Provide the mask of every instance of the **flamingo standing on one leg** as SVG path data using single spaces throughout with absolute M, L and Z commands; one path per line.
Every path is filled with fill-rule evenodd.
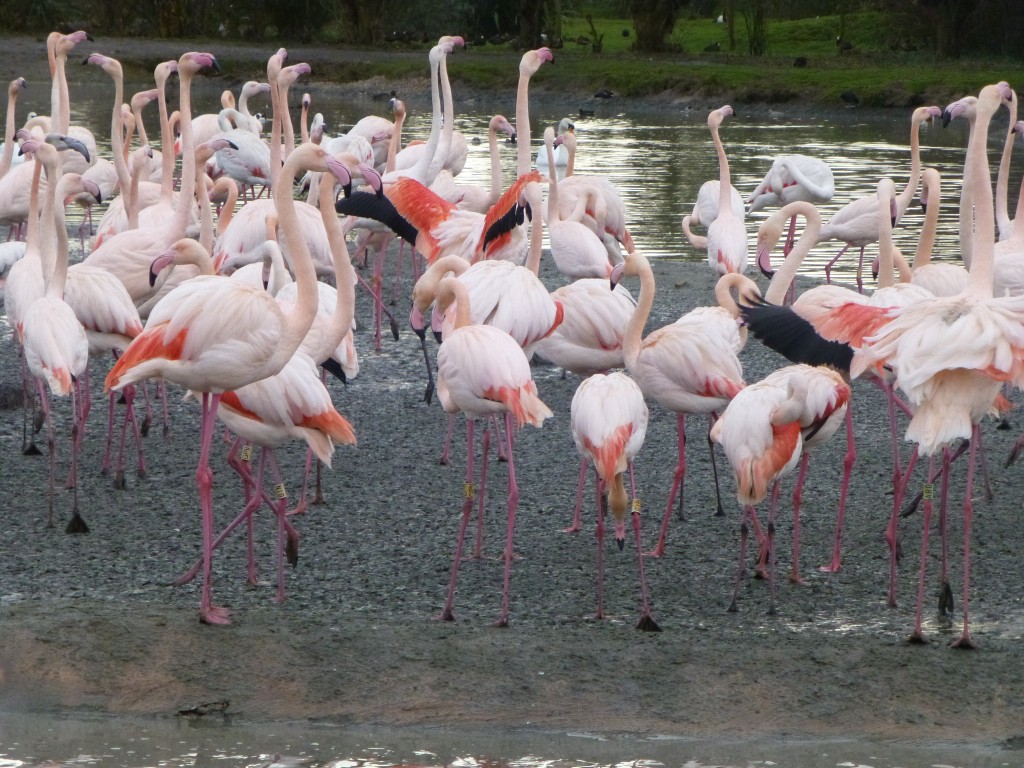
M 727 157 L 719 135 L 719 128 L 725 117 L 733 115 L 734 111 L 731 106 L 726 105 L 709 113 L 708 124 L 717 152 L 720 170 L 718 216 L 709 225 L 707 235 L 707 251 L 709 264 L 718 275 L 729 273 L 743 273 L 746 269 L 748 262 L 747 238 L 743 216 L 736 216 L 731 204 L 731 176 Z
M 597 480 L 597 618 L 604 618 L 603 593 L 604 512 L 603 499 L 606 492 L 614 521 L 614 536 L 620 550 L 624 548 L 625 522 L 628 500 L 623 477 L 628 468 L 632 485 L 632 464 L 644 441 L 648 419 L 648 411 L 642 392 L 635 382 L 622 372 L 596 374 L 583 381 L 577 389 L 571 404 L 571 427 L 576 447 L 582 456 L 593 461 Z M 650 611 L 641 542 L 639 504 L 633 489 L 632 519 L 636 545 L 641 591 L 642 612 L 637 628 L 646 631 L 660 631 Z
M 457 299 L 457 314 L 454 328 L 438 351 L 437 392 L 446 413 L 462 412 L 467 418 L 467 453 L 466 490 L 446 601 L 439 618 L 450 621 L 454 619 L 453 606 L 466 529 L 472 512 L 474 489 L 474 425 L 476 419 L 504 414 L 508 473 L 508 521 L 505 551 L 502 607 L 496 626 L 507 627 L 509 612 L 509 586 L 513 549 L 513 537 L 518 496 L 511 441 L 512 428 L 528 423 L 539 428 L 553 414 L 538 396 L 527 359 L 520 346 L 505 332 L 491 326 L 472 324 L 470 300 L 465 287 L 454 277 L 446 277 L 438 284 L 437 301 L 442 312 Z

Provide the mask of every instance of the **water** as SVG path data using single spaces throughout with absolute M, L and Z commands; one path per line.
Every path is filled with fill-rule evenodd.
M 4 714 L 0 719 L 0 768 L 37 764 L 51 760 L 73 765 L 120 766 L 255 766 L 269 762 L 277 753 L 340 766 L 416 765 L 587 766 L 751 766 L 1004 766 L 1024 763 L 1016 754 L 999 748 L 956 745 L 874 744 L 856 741 L 805 742 L 779 737 L 772 741 L 729 740 L 701 741 L 675 738 L 524 731 L 469 731 L 462 729 L 382 729 L 316 726 L 305 723 L 254 724 L 215 716 L 212 720 L 65 718 Z M 650 256 L 699 262 L 705 257 L 691 249 L 683 237 L 678 222 L 691 208 L 701 183 L 719 174 L 703 111 L 617 112 L 613 104 L 595 117 L 575 119 L 579 138 L 578 172 L 607 174 L 620 186 L 637 246 Z M 901 189 L 909 173 L 909 109 L 883 113 L 843 112 L 818 119 L 779 112 L 743 111 L 725 123 L 721 133 L 732 165 L 732 181 L 745 197 L 763 177 L 775 155 L 800 152 L 828 161 L 835 175 L 836 197 L 821 209 L 824 220 L 854 197 L 873 193 L 879 175 L 891 175 Z M 945 179 L 938 251 L 955 256 L 957 203 L 967 127 L 961 123 L 945 129 L 931 125 L 922 134 L 922 160 L 941 171 Z M 90 68 L 72 81 L 73 121 L 91 127 L 102 144 L 109 125 L 110 83 Z M 484 140 L 487 122 L 495 110 L 513 114 L 513 94 L 503 101 L 457 104 L 457 129 Z M 315 96 L 315 109 L 324 112 L 330 125 L 342 126 L 384 106 L 376 101 L 343 102 L 324 90 Z M 487 184 L 489 164 L 485 142 L 472 146 L 463 179 Z M 923 215 L 913 206 L 895 235 L 898 247 L 911 253 Z M 215 108 L 223 83 L 204 80 L 196 89 L 196 112 Z M 411 108 L 405 135 L 424 138 L 429 128 L 429 114 Z M 832 242 L 816 249 L 807 263 L 810 273 L 821 275 L 822 265 L 840 249 Z M 19 109 L 49 112 L 45 89 L 37 88 L 19 104 Z M 534 136 L 565 115 L 534 109 Z M 993 158 L 1000 148 L 1006 116 L 1000 115 L 992 129 Z M 847 258 L 833 273 L 842 281 L 853 281 L 855 261 Z M 747 233 L 753 246 L 757 225 L 769 212 L 762 211 L 748 218 Z M 510 181 L 515 151 L 506 145 L 501 149 Z M 156 136 L 154 107 L 147 112 L 150 136 Z M 1011 176 L 1011 201 L 1019 184 L 1019 173 Z M 127 95 L 148 86 L 128 83 Z
M 391 729 L 286 723 L 264 724 L 234 723 L 215 716 L 214 720 L 53 719 L 46 721 L 31 717 L 3 715 L 0 725 L 0 768 L 19 768 L 55 760 L 60 765 L 112 768 L 226 768 L 285 767 L 304 764 L 345 768 L 383 768 L 393 766 L 448 766 L 456 768 L 745 768 L 756 766 L 783 766 L 787 768 L 920 768 L 924 767 L 991 768 L 1022 765 L 1021 754 L 999 748 L 949 744 L 907 745 L 840 740 L 826 741 L 718 739 L 713 742 L 684 738 L 515 730 L 476 730 L 436 728 Z
M 577 117 L 570 106 L 563 113 L 535 107 L 531 110 L 534 156 L 540 147 L 543 128 L 568 114 L 574 118 L 578 137 L 577 172 L 605 174 L 618 185 L 626 205 L 629 225 L 638 246 L 650 257 L 702 262 L 707 256 L 691 248 L 681 233 L 680 218 L 690 212 L 702 182 L 718 177 L 717 160 L 706 123 L 707 111 L 670 108 L 647 112 L 619 109 L 614 101 L 601 105 L 595 117 Z M 748 108 L 726 120 L 720 132 L 731 164 L 732 182 L 745 198 L 765 175 L 776 155 L 795 153 L 809 154 L 828 163 L 834 172 L 836 194 L 831 202 L 819 206 L 823 221 L 856 197 L 874 194 L 879 177 L 890 176 L 901 191 L 909 178 L 910 109 L 882 111 L 838 110 L 817 118 L 804 107 L 781 107 L 776 110 Z M 935 167 L 942 173 L 943 193 L 936 252 L 940 257 L 957 259 L 957 212 L 967 130 L 966 121 L 959 120 L 944 129 L 938 123 L 925 125 L 921 133 L 922 165 Z M 496 111 L 514 117 L 514 93 L 503 99 L 476 99 L 460 104 L 456 86 L 456 128 L 473 141 L 461 180 L 489 184 L 489 159 L 486 140 L 487 121 Z M 110 127 L 111 81 L 91 67 L 70 70 L 74 122 L 92 128 L 101 145 Z M 351 101 L 313 83 L 300 82 L 292 89 L 293 105 L 305 89 L 313 93 L 313 110 L 322 112 L 333 135 L 368 113 L 387 114 L 386 103 L 369 97 Z M 410 94 L 404 140 L 427 137 L 430 119 L 427 97 Z M 894 233 L 896 246 L 911 257 L 924 216 L 915 201 Z M 219 94 L 226 84 L 221 79 L 203 78 L 195 85 L 195 114 L 219 108 Z M 838 253 L 843 244 L 834 241 L 817 246 L 806 260 L 802 271 L 822 278 L 825 263 Z M 1001 109 L 989 134 L 993 177 L 1007 124 L 1007 114 Z M 48 95 L 39 87 L 24 96 L 18 110 L 48 112 Z M 856 255 L 849 253 L 834 267 L 833 279 L 852 284 L 856 271 Z M 769 208 L 747 216 L 748 240 L 752 257 L 758 225 L 772 212 Z M 508 184 L 514 179 L 515 147 L 504 143 L 501 150 Z M 1010 180 L 1010 210 L 1012 215 L 1021 177 L 1019 163 Z M 145 113 L 149 135 L 157 141 L 156 108 L 153 104 Z M 152 85 L 143 83 L 126 83 L 126 97 Z M 255 100 L 251 108 L 269 110 L 269 105 Z M 866 258 L 872 258 L 878 249 L 869 245 Z

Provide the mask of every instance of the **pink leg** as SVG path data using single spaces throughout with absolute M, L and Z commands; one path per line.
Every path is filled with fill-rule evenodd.
M 980 439 L 980 428 L 978 424 L 974 424 L 972 429 L 971 446 L 969 455 L 963 517 L 964 521 L 964 556 L 962 598 L 963 627 L 961 637 L 953 643 L 953 647 L 964 649 L 973 649 L 977 647 L 971 636 L 969 626 L 970 559 L 970 546 L 971 526 L 973 515 L 973 503 L 972 499 L 976 456 Z
M 824 269 L 826 277 L 826 283 L 831 283 L 831 272 L 834 265 L 843 255 L 849 247 L 849 243 L 840 250 L 834 258 L 825 265 Z
M 939 517 L 939 524 L 941 548 L 940 591 L 938 610 L 940 616 L 948 616 L 954 609 L 954 601 L 948 573 L 948 498 L 951 463 L 954 457 L 949 448 L 944 448 L 943 453 Z
M 804 452 L 801 458 L 800 467 L 793 494 L 793 513 L 794 517 L 792 567 L 789 579 L 791 583 L 802 585 L 806 583 L 799 575 L 799 564 L 800 508 L 802 500 L 802 489 L 808 470 L 810 457 L 810 453 Z
M 764 561 L 766 565 L 769 585 L 769 602 L 768 615 L 776 615 L 776 578 L 775 531 L 775 520 L 781 487 L 780 480 L 775 480 L 773 487 L 767 527 L 767 544 Z
M 899 514 L 908 483 L 918 458 L 918 451 L 916 445 L 908 460 L 901 483 L 894 493 L 892 514 L 886 532 L 885 537 L 890 549 L 890 570 L 889 587 L 887 603 L 888 607 L 896 607 L 896 571 L 901 554 L 901 550 L 898 535 L 898 528 Z
M 571 525 L 567 528 L 562 530 L 567 533 L 575 533 L 581 531 L 582 502 L 585 479 L 589 461 L 586 457 L 582 457 L 576 496 L 576 503 Z
M 597 609 L 595 617 L 600 620 L 605 618 L 603 603 L 604 593 L 603 587 L 604 581 L 604 534 L 605 530 L 604 521 L 605 514 L 604 497 L 604 485 L 601 479 L 596 473 L 595 468 L 596 506 L 596 539 L 597 545 L 596 568 L 596 579 Z
M 861 245 L 859 256 L 858 267 L 856 277 L 856 282 L 859 293 L 863 293 L 863 269 L 864 253 L 865 247 Z
M 467 446 L 466 477 L 464 488 L 464 496 L 462 514 L 462 519 L 456 542 L 456 546 L 450 573 L 450 579 L 446 601 L 441 613 L 437 618 L 446 621 L 454 621 L 453 607 L 459 567 L 462 557 L 464 541 L 473 506 L 474 486 L 474 420 L 467 418 L 466 438 Z
M 633 467 L 631 460 L 628 465 L 630 477 L 630 496 L 632 500 L 632 510 L 631 514 L 635 538 L 639 577 L 641 590 L 641 615 L 636 628 L 642 631 L 661 631 L 660 627 L 654 619 L 651 610 L 649 599 L 649 593 L 642 550 L 641 527 L 641 521 L 640 517 L 641 507 L 640 501 L 637 497 Z
M 741 516 L 740 531 L 740 538 L 739 559 L 732 600 L 727 612 L 738 612 L 738 595 L 740 584 L 743 578 L 745 569 L 745 562 L 749 532 L 749 527 L 747 521 L 751 516 L 754 508 L 750 505 L 745 505 Z
M 513 453 L 513 429 L 512 414 L 507 412 L 504 419 L 505 425 L 504 437 L 507 442 L 508 488 L 508 520 L 506 542 L 504 557 L 503 595 L 501 612 L 494 626 L 507 627 L 510 608 L 510 577 L 511 567 L 514 555 L 513 548 L 513 538 L 519 494 L 515 476 Z
M 287 523 L 287 506 L 288 498 L 273 448 L 263 447 L 261 459 L 265 459 L 269 467 L 274 484 L 273 504 L 277 525 L 278 552 L 277 563 L 277 590 L 274 601 L 278 603 L 284 602 L 286 598 L 285 589 L 285 555 L 292 547 L 297 548 L 297 542 L 291 538 L 295 533 L 293 528 L 290 532 Z
M 212 491 L 213 473 L 209 463 L 210 452 L 216 421 L 216 413 L 220 400 L 220 395 L 216 393 L 203 393 L 200 457 L 196 472 L 196 483 L 200 498 L 203 535 L 203 581 L 200 606 L 200 621 L 209 624 L 230 624 L 229 612 L 227 608 L 213 605 L 212 600 L 213 505 Z
M 446 465 L 450 462 L 450 450 L 455 422 L 455 414 L 448 414 L 445 437 L 442 453 L 439 459 L 439 464 Z
M 56 465 L 55 458 L 55 439 L 48 391 L 41 380 L 37 378 L 35 382 L 41 408 L 47 428 L 47 441 L 49 472 L 48 514 L 47 527 L 54 528 L 55 480 Z
M 931 483 L 926 483 L 923 499 L 924 503 L 923 510 L 922 533 L 919 580 L 915 623 L 915 627 L 907 641 L 912 643 L 923 644 L 927 642 L 923 632 L 922 620 L 923 616 L 923 606 L 925 595 L 925 584 L 928 544 L 932 513 L 933 487 Z M 934 457 L 929 457 L 928 473 L 930 477 L 934 469 Z
M 852 409 L 848 407 L 846 414 L 847 450 L 844 459 L 844 473 L 842 478 L 837 512 L 836 527 L 834 536 L 832 561 L 829 565 L 820 567 L 820 571 L 838 573 L 841 566 L 841 546 L 847 496 L 853 467 L 857 456 L 853 433 Z
M 480 491 L 478 502 L 477 527 L 475 544 L 472 559 L 480 561 L 483 557 L 482 551 L 483 545 L 483 528 L 486 493 L 486 480 L 491 436 L 490 427 L 486 426 L 483 431 L 482 450 Z
M 682 517 L 683 501 L 683 483 L 685 478 L 686 466 L 685 437 L 685 414 L 678 413 L 677 420 L 678 459 L 673 478 L 673 482 L 670 492 L 657 543 L 654 549 L 647 553 L 651 557 L 659 557 L 664 554 L 665 542 L 672 510 L 678 492 L 680 501 L 679 503 L 680 517 Z

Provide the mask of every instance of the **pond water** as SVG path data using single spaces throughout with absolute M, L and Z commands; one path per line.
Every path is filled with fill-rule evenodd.
M 854 741 L 808 742 L 779 739 L 771 742 L 731 741 L 706 742 L 669 738 L 574 733 L 355 728 L 299 723 L 252 724 L 218 718 L 212 721 L 63 718 L 5 714 L 0 715 L 0 768 L 42 764 L 47 761 L 84 766 L 251 766 L 271 764 L 277 754 L 338 766 L 436 765 L 441 766 L 763 766 L 1001 766 L 1022 764 L 1017 754 L 994 747 L 980 748 L 951 744 L 874 744 Z M 608 174 L 622 191 L 637 246 L 650 256 L 699 262 L 705 258 L 688 246 L 680 230 L 680 216 L 690 211 L 701 183 L 719 174 L 704 111 L 671 109 L 637 113 L 610 103 L 590 117 L 576 119 L 579 147 L 578 172 Z M 901 189 L 909 176 L 909 109 L 873 113 L 849 110 L 813 118 L 806 109 L 745 110 L 728 120 L 721 131 L 732 166 L 732 181 L 745 197 L 761 179 L 777 154 L 808 153 L 831 164 L 837 192 L 832 202 L 821 207 L 824 220 L 856 196 L 873 193 L 879 176 L 890 175 Z M 958 196 L 967 125 L 957 122 L 950 127 L 930 126 L 922 132 L 922 160 L 942 171 L 944 186 L 938 250 L 955 257 Z M 457 129 L 484 142 L 472 145 L 464 177 L 486 184 L 489 171 L 485 135 L 488 118 L 498 109 L 511 116 L 515 101 L 461 104 L 456 93 Z M 93 129 L 102 145 L 109 125 L 110 84 L 98 71 L 77 74 L 72 82 L 73 120 Z M 315 108 L 339 129 L 371 111 L 383 113 L 384 103 L 370 100 L 342 102 L 326 89 L 313 86 Z M 923 215 L 913 206 L 895 236 L 904 253 L 912 253 Z M 214 109 L 224 83 L 213 80 L 200 83 L 196 91 L 196 112 Z M 543 127 L 577 111 L 571 107 L 563 113 L 533 109 L 534 151 Z M 816 275 L 841 246 L 830 243 L 817 247 L 808 262 L 808 271 Z M 408 137 L 426 137 L 430 116 L 422 109 L 411 111 L 406 130 Z M 37 87 L 18 109 L 49 112 L 45 89 Z M 995 120 L 990 143 L 994 161 L 1006 126 L 1005 113 Z M 836 268 L 838 279 L 852 283 L 856 261 L 850 257 Z M 769 212 L 763 211 L 748 217 L 747 229 L 752 251 L 757 225 Z M 516 151 L 505 145 L 502 149 L 510 181 Z M 1011 201 L 1015 201 L 1021 173 L 1011 175 Z M 149 134 L 156 136 L 154 107 L 150 110 Z M 150 86 L 129 82 L 127 94 Z M 296 764 L 282 758 L 277 765 Z
M 676 107 L 642 111 L 612 100 L 598 103 L 595 116 L 580 117 L 568 97 L 564 111 L 555 113 L 549 106 L 531 108 L 534 155 L 545 127 L 567 116 L 574 119 L 578 138 L 577 172 L 608 175 L 617 185 L 625 201 L 629 225 L 639 248 L 650 257 L 705 261 L 706 255 L 691 248 L 681 232 L 680 218 L 691 211 L 701 183 L 718 176 L 717 160 L 706 122 L 707 110 Z M 748 107 L 724 122 L 721 133 L 731 167 L 732 181 L 744 198 L 757 186 L 778 154 L 805 153 L 827 162 L 833 170 L 836 192 L 831 202 L 819 206 L 823 221 L 856 197 L 874 194 L 879 177 L 890 176 L 900 191 L 909 179 L 910 109 L 875 111 L 834 109 L 818 117 L 800 104 L 773 109 Z M 957 120 L 948 127 L 926 123 L 921 132 L 922 164 L 937 168 L 943 176 L 943 192 L 936 253 L 944 258 L 957 258 L 957 211 L 967 133 L 967 121 Z M 460 101 L 456 85 L 456 127 L 472 142 L 467 163 L 460 180 L 488 184 L 490 170 L 486 138 L 487 122 L 496 111 L 514 117 L 514 97 Z M 93 67 L 70 68 L 74 121 L 92 128 L 101 145 L 109 131 L 111 88 L 109 80 Z M 385 100 L 343 98 L 328 86 L 302 80 L 292 88 L 293 106 L 304 90 L 313 94 L 313 111 L 323 112 L 331 135 L 339 133 L 367 113 L 389 116 Z M 430 129 L 429 93 L 403 95 L 409 106 L 404 138 L 425 138 Z M 911 205 L 894 234 L 896 245 L 911 257 L 925 215 L 917 203 Z M 195 82 L 194 113 L 218 109 L 221 90 L 228 85 L 220 78 L 205 78 Z M 817 245 L 805 262 L 802 272 L 822 277 L 824 264 L 838 253 L 843 244 L 834 241 Z M 993 178 L 1008 123 L 1005 109 L 994 118 L 989 141 Z M 19 110 L 48 112 L 48 93 L 36 88 L 19 103 Z M 832 272 L 837 281 L 852 282 L 857 260 L 849 251 Z M 772 211 L 768 208 L 747 216 L 748 241 L 752 258 L 758 226 Z M 506 183 L 514 179 L 515 147 L 507 143 L 501 147 Z M 1010 177 L 1010 210 L 1012 215 L 1021 178 L 1019 162 Z M 148 134 L 157 141 L 156 106 L 147 109 Z M 125 96 L 152 87 L 152 83 L 126 83 Z M 251 108 L 269 110 L 269 105 L 255 100 Z M 868 246 L 866 259 L 876 254 L 875 246 Z
M 998 748 L 945 744 L 866 743 L 850 740 L 822 741 L 774 740 L 770 741 L 718 740 L 714 742 L 666 737 L 530 731 L 352 727 L 290 723 L 256 724 L 231 722 L 216 716 L 215 720 L 47 719 L 3 714 L 0 720 L 0 768 L 19 768 L 38 765 L 95 766 L 99 768 L 288 768 L 305 764 L 335 768 L 387 768 L 394 766 L 469 768 L 746 768 L 757 766 L 863 768 L 993 768 L 1020 765 L 1020 754 Z

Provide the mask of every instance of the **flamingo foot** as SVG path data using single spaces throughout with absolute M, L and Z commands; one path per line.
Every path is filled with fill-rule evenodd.
M 737 602 L 734 598 L 727 609 L 727 612 L 732 613 L 738 613 L 738 606 Z
M 645 612 L 641 617 L 636 627 L 637 630 L 648 632 L 660 632 L 661 630 L 660 626 L 658 625 L 649 612 Z
M 77 510 L 75 510 L 71 519 L 68 523 L 65 529 L 65 533 L 70 534 L 84 534 L 89 533 L 89 527 L 80 515 Z
M 827 565 L 819 566 L 817 570 L 820 572 L 831 573 L 836 573 L 840 572 L 841 568 L 841 564 L 838 560 L 834 560 L 833 562 Z
M 288 533 L 285 549 L 285 556 L 287 561 L 293 568 L 297 567 L 299 556 L 299 538 L 297 534 L 293 533 Z
M 789 582 L 795 585 L 802 586 L 807 586 L 807 582 L 797 573 L 791 573 L 789 577 Z
M 562 532 L 569 533 L 578 533 L 581 529 L 581 525 L 577 524 L 572 525 L 562 529 Z
M 439 615 L 435 617 L 435 621 L 441 621 L 454 622 L 455 618 L 453 612 L 450 608 L 445 608 Z
M 493 627 L 500 628 L 508 628 L 509 624 L 507 615 L 506 617 L 499 617 L 492 625 Z
M 664 542 L 660 542 L 650 551 L 644 553 L 644 556 L 649 557 L 659 558 L 663 556 L 665 549 Z
M 34 441 L 29 443 L 22 451 L 22 455 L 29 456 L 38 456 L 42 455 L 42 451 L 35 445 Z
M 972 650 L 978 647 L 968 631 L 966 629 L 959 639 L 955 641 L 951 644 L 951 647 L 966 650 Z
M 225 626 L 231 624 L 230 617 L 230 611 L 227 607 L 210 605 L 210 606 L 200 606 L 200 622 L 205 624 Z
M 147 437 L 151 424 L 151 418 L 147 416 L 143 420 L 140 426 L 140 433 L 142 437 Z
M 924 645 L 929 644 L 929 641 L 920 630 L 915 629 L 907 639 L 907 644 Z
M 113 487 L 118 490 L 125 490 L 127 486 L 125 476 L 123 470 L 118 470 L 115 475 L 115 478 L 113 482 Z

